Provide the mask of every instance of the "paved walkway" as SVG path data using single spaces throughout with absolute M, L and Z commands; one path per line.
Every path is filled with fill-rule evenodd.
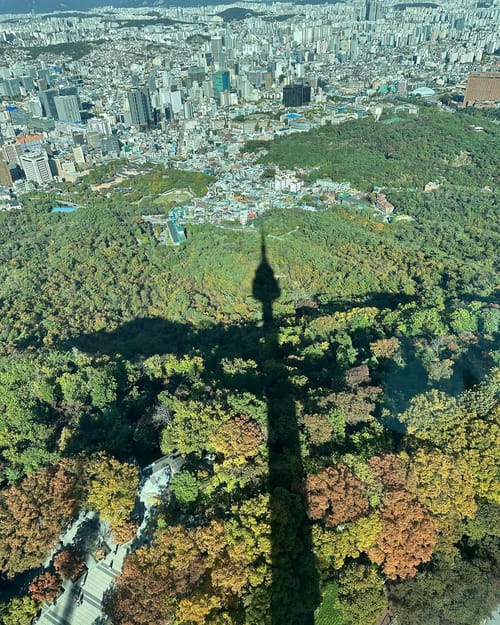
M 158 501 L 165 493 L 172 475 L 179 471 L 184 462 L 180 457 L 168 456 L 143 469 L 136 502 L 143 508 L 142 521 L 134 538 L 130 541 L 122 545 L 115 544 L 107 523 L 100 520 L 97 512 L 82 512 L 69 529 L 62 535 L 59 547 L 52 552 L 44 566 L 49 567 L 53 557 L 61 547 L 76 544 L 82 539 L 85 543 L 85 533 L 90 531 L 90 538 L 87 542 L 87 552 L 85 556 L 87 572 L 75 582 L 67 581 L 63 583 L 64 591 L 55 602 L 42 608 L 42 613 L 36 622 L 39 625 L 98 625 L 106 623 L 107 619 L 102 606 L 104 594 L 111 588 L 114 581 L 121 574 L 126 553 L 145 543 L 148 532 L 149 519 Z M 90 552 L 95 550 L 96 542 L 104 541 L 111 551 L 100 561 L 96 561 Z
M 127 545 L 118 546 L 101 561 L 94 563 L 84 576 L 75 583 L 67 582 L 65 586 L 65 592 L 57 599 L 56 603 L 49 606 L 42 614 L 38 621 L 38 625 L 93 625 L 104 617 L 102 606 L 103 597 L 106 591 L 110 589 L 113 582 L 120 574 L 123 566 L 123 561 L 127 553 Z

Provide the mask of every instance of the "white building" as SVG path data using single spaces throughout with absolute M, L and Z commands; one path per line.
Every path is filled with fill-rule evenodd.
M 41 184 L 45 184 L 51 181 L 53 177 L 51 172 L 47 154 L 39 153 L 40 154 L 28 155 L 24 155 L 20 157 L 20 163 L 25 173 L 27 180 Z
M 275 191 L 298 193 L 303 187 L 304 182 L 293 173 L 277 172 L 275 175 Z

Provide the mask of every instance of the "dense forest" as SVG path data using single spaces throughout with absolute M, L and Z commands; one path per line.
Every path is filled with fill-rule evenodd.
M 156 182 L 159 193 L 173 186 L 153 175 L 127 181 L 128 193 L 90 194 L 89 181 L 74 194 L 80 208 L 71 214 L 50 213 L 56 197 L 33 193 L 21 211 L 0 214 L 0 532 L 0 571 L 5 582 L 0 612 L 5 625 L 28 623 L 42 601 L 53 600 L 61 581 L 82 571 L 79 553 L 60 552 L 49 572 L 38 574 L 61 531 L 81 509 L 99 510 L 119 543 L 130 539 L 137 527 L 133 512 L 139 467 L 164 453 L 179 452 L 188 462 L 172 481 L 170 497 L 158 502 L 149 542 L 129 556 L 115 590 L 105 598 L 113 624 L 302 625 L 313 620 L 319 625 L 374 625 L 387 608 L 408 625 L 479 625 L 498 602 L 499 535 L 500 354 L 498 350 L 500 311 L 497 301 L 498 191 L 478 182 L 471 164 L 468 186 L 445 185 L 431 193 L 396 188 L 390 195 L 400 218 L 384 224 L 367 212 L 340 206 L 314 214 L 293 209 L 268 212 L 244 231 L 205 225 L 188 226 L 188 242 L 182 247 L 160 245 L 140 216 L 145 210 L 138 198 Z M 489 170 L 488 133 L 470 133 L 483 147 L 485 176 Z M 372 176 L 359 165 L 359 179 Z M 178 186 L 192 186 L 182 173 Z M 346 141 L 354 131 L 345 124 Z
M 271 142 L 261 141 L 248 141 L 245 148 L 249 152 L 267 150 L 260 162 L 278 164 L 285 169 L 296 168 L 312 169 L 309 179 L 327 176 L 339 181 L 348 180 L 353 186 L 362 190 L 368 190 L 374 186 L 404 188 L 422 186 L 431 181 L 445 181 L 450 184 L 466 187 L 498 184 L 498 150 L 500 130 L 496 119 L 482 113 L 452 112 L 441 112 L 434 108 L 420 107 L 418 116 L 398 113 L 398 117 L 377 122 L 370 118 L 350 121 L 336 126 L 329 125 L 303 133 L 297 133 L 282 137 Z
M 89 54 L 96 46 L 102 44 L 105 40 L 102 39 L 87 43 L 80 42 L 76 43 L 69 43 L 53 44 L 41 46 L 35 46 L 25 49 L 31 58 L 35 59 L 46 54 L 68 56 L 74 61 L 78 60 Z

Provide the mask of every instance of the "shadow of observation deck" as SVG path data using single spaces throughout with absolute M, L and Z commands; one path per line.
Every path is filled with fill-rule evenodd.
M 263 323 L 261 341 L 262 348 L 259 367 L 267 409 L 268 433 L 268 487 L 270 503 L 272 588 L 271 593 L 271 625 L 312 625 L 314 621 L 314 611 L 319 603 L 319 581 L 313 556 L 311 527 L 307 514 L 307 503 L 305 485 L 305 473 L 301 455 L 299 429 L 295 405 L 294 391 L 279 344 L 279 326 L 273 316 L 273 302 L 280 297 L 280 288 L 267 258 L 264 238 L 262 238 L 261 259 L 253 281 L 253 295 L 262 305 Z

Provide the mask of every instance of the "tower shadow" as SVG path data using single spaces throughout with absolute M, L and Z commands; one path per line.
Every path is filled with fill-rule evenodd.
M 272 586 L 271 590 L 270 621 L 272 625 L 314 625 L 314 611 L 320 601 L 319 582 L 313 554 L 311 525 L 308 518 L 304 468 L 302 459 L 293 385 L 290 381 L 284 357 L 279 344 L 279 325 L 273 317 L 273 302 L 280 297 L 280 288 L 267 258 L 264 237 L 262 236 L 261 259 L 253 280 L 253 295 L 262 305 L 263 326 L 260 339 L 261 347 L 259 363 L 259 371 L 262 382 L 262 389 L 267 405 L 268 437 L 268 478 L 267 483 L 270 505 Z

